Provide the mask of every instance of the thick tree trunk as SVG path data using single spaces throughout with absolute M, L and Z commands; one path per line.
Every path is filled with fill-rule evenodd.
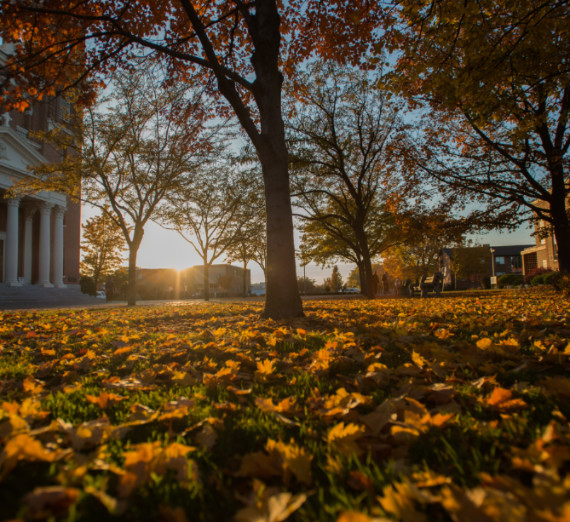
M 244 260 L 243 265 L 243 278 L 242 282 L 243 288 L 243 297 L 247 297 L 248 296 L 247 287 L 247 260 Z
M 551 210 L 553 221 L 554 236 L 558 252 L 558 259 L 559 269 L 561 272 L 570 273 L 570 225 L 568 212 L 565 208 L 557 209 L 552 206 Z
M 556 242 L 558 253 L 558 264 L 560 272 L 570 273 L 570 210 L 567 206 L 568 202 L 568 196 L 564 174 L 564 169 L 559 159 L 562 155 L 552 153 L 557 157 L 550 162 L 550 171 L 552 183 L 550 206 L 550 213 L 552 220 L 553 231 Z
M 203 266 L 203 273 L 204 295 L 204 300 L 209 302 L 210 298 L 209 285 L 209 265 L 206 261 Z
M 128 306 L 135 306 L 137 293 L 136 286 L 136 262 L 138 250 L 138 245 L 130 245 L 129 249 L 128 272 L 128 279 L 127 302 Z
M 275 319 L 303 316 L 302 304 L 297 283 L 296 275 L 292 212 L 291 208 L 288 167 L 286 158 L 280 161 L 275 159 L 262 161 L 262 167 L 264 176 L 267 220 L 267 252 L 265 316 Z
M 256 47 L 251 59 L 256 75 L 254 94 L 259 111 L 261 131 L 258 136 L 253 136 L 252 140 L 261 163 L 264 182 L 267 225 L 267 255 L 265 316 L 276 319 L 297 317 L 303 315 L 302 305 L 296 277 L 295 256 L 288 165 L 288 154 L 285 139 L 285 132 L 281 104 L 281 92 L 283 77 L 279 69 L 280 23 L 276 1 L 256 2 L 256 13 L 251 32 Z
M 360 251 L 359 253 L 361 258 L 361 268 L 359 267 L 363 275 L 363 279 L 361 275 L 361 282 L 362 286 L 361 291 L 363 295 L 371 299 L 375 298 L 375 291 L 378 291 L 374 287 L 370 252 L 368 245 L 368 239 L 365 230 L 358 225 L 358 230 L 355 231 Z

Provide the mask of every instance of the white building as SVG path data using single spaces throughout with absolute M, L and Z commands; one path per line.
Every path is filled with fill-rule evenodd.
M 8 199 L 6 190 L 19 180 L 31 175 L 30 168 L 45 162 L 53 162 L 59 159 L 58 153 L 52 146 L 35 138 L 31 133 L 39 131 L 47 131 L 50 126 L 65 121 L 63 110 L 68 105 L 58 98 L 36 103 L 24 113 L 14 111 L 0 115 L 0 283 L 12 286 L 34 284 L 45 287 L 63 287 L 67 283 L 77 283 L 79 279 L 80 209 L 79 203 L 73 203 L 63 194 L 52 192 L 42 192 L 32 195 Z M 0 47 L 0 64 L 7 56 Z

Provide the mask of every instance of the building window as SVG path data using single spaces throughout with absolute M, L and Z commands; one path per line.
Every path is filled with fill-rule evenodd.
M 519 255 L 514 255 L 516 256 L 511 256 L 511 260 L 510 258 L 512 268 L 515 269 L 521 269 L 522 267 L 522 257 Z
M 529 273 L 527 272 L 534 269 L 538 266 L 537 256 L 536 251 L 535 253 L 531 253 L 524 256 L 525 273 Z

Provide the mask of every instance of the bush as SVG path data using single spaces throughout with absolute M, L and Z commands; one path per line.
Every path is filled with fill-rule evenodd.
M 558 289 L 558 281 L 562 278 L 562 274 L 559 272 L 552 272 L 542 276 L 543 278 L 543 282 L 544 284 L 548 284 L 553 286 Z
M 81 292 L 86 294 L 96 296 L 96 288 L 95 283 L 93 278 L 89 276 L 81 276 L 79 281 Z
M 531 280 L 530 282 L 531 286 L 545 285 L 545 277 L 550 275 L 552 273 L 548 272 L 547 273 L 535 275 Z
M 524 282 L 527 284 L 532 284 L 532 282 L 533 278 L 539 275 L 541 275 L 551 273 L 551 271 L 543 268 L 536 268 L 528 271 L 524 278 Z M 541 283 L 535 283 L 538 284 L 543 284 Z
M 498 277 L 497 283 L 499 288 L 503 288 L 507 286 L 521 286 L 524 282 L 524 278 L 521 274 L 517 274 L 511 273 L 513 274 L 504 274 Z
M 563 292 L 563 295 L 570 296 L 570 274 L 555 273 L 559 276 L 557 277 L 553 277 L 552 283 L 557 290 Z

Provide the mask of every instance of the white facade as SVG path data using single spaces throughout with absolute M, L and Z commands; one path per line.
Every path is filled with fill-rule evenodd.
M 47 161 L 41 152 L 41 146 L 27 138 L 27 130 L 18 127 L 14 129 L 10 124 L 12 119 L 9 113 L 5 113 L 0 118 L 0 212 L 5 213 L 0 219 L 0 282 L 12 286 L 34 283 L 46 287 L 63 287 L 64 259 L 64 214 L 67 208 L 67 199 L 65 195 L 52 192 L 42 192 L 29 196 L 6 198 L 6 190 L 20 179 L 30 176 L 29 168 Z M 39 275 L 33 280 L 34 267 Z

